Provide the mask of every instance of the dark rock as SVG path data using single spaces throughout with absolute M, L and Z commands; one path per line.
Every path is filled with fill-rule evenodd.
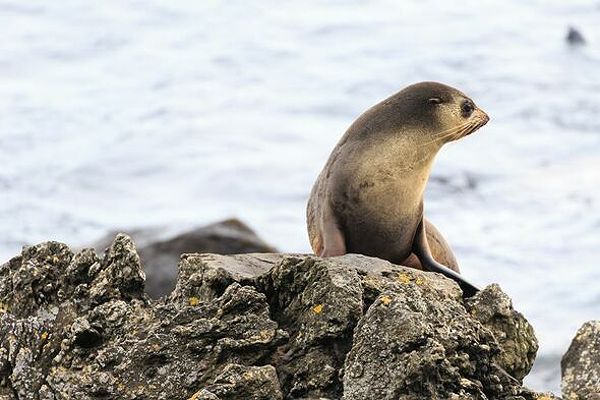
M 538 348 L 538 344 L 532 327 L 527 321 L 522 314 L 513 309 L 511 300 L 496 284 L 492 284 L 473 298 L 467 300 L 467 309 L 469 313 L 491 331 L 500 345 L 500 353 L 493 358 L 496 363 L 503 366 L 507 373 L 521 381 L 529 372 L 533 365 Z
M 229 364 L 224 368 L 222 373 L 213 380 L 212 384 L 208 385 L 205 391 L 213 395 L 215 399 L 229 400 L 246 399 L 279 400 L 283 398 L 278 382 L 277 373 L 274 367 L 270 365 L 264 366 L 247 366 L 236 364 Z
M 568 32 L 566 38 L 566 40 L 568 44 L 577 46 L 578 45 L 583 45 L 587 42 L 583 36 L 577 29 L 573 27 L 569 27 Z
M 563 357 L 561 362 L 562 378 L 562 390 L 564 398 L 570 400 L 600 400 L 600 321 L 588 321 L 579 329 L 568 350 Z
M 512 341 L 503 343 L 495 339 L 493 333 L 501 333 L 502 326 L 510 326 L 512 332 L 515 328 L 508 323 L 498 325 L 491 323 L 499 312 L 491 303 L 492 299 L 505 296 L 496 285 L 485 289 L 472 298 L 469 305 L 465 308 L 460 290 L 450 280 L 440 280 L 434 275 L 411 270 L 402 270 L 385 274 L 388 278 L 379 289 L 376 297 L 354 332 L 354 341 L 345 363 L 344 386 L 344 400 L 354 400 L 370 398 L 387 399 L 500 399 L 518 398 L 533 399 L 537 395 L 523 388 L 503 371 L 513 371 L 514 359 L 524 352 L 520 351 L 513 355 L 516 349 L 526 349 L 524 354 L 535 353 L 537 349 L 537 342 L 533 334 L 514 335 Z M 532 333 L 531 328 L 525 320 L 517 317 L 516 320 Z M 483 315 L 491 317 L 481 323 L 477 317 Z M 527 372 L 533 361 L 524 360 Z M 512 308 L 505 313 L 513 317 Z
M 400 267 L 378 259 L 355 255 L 324 259 L 306 255 L 254 254 L 228 256 L 213 254 L 185 254 L 181 259 L 176 287 L 168 297 L 153 302 L 144 292 L 144 275 L 132 240 L 120 234 L 101 258 L 88 249 L 74 255 L 65 245 L 52 242 L 30 247 L 0 268 L 0 399 L 195 399 L 215 400 L 236 399 L 489 399 L 504 400 L 551 399 L 555 397 L 531 392 L 503 371 L 520 376 L 528 371 L 537 346 L 531 327 L 510 305 L 510 301 L 497 286 L 489 286 L 466 304 L 456 283 L 441 276 Z
M 169 294 L 175 285 L 177 274 L 177 265 L 182 254 L 189 253 L 241 254 L 246 253 L 269 253 L 277 251 L 258 237 L 254 231 L 238 219 L 229 219 L 174 235 L 170 234 L 165 235 L 165 228 L 149 228 L 124 230 L 137 244 L 139 256 L 147 276 L 146 281 L 146 292 L 152 298 L 158 298 Z M 117 232 L 111 232 L 90 246 L 98 251 L 102 251 L 110 245 Z
M 352 339 L 352 332 L 363 312 L 363 291 L 360 277 L 356 269 L 348 267 L 348 263 L 338 259 L 331 259 L 326 262 L 314 257 L 298 256 L 287 256 L 270 271 L 264 291 L 268 292 L 273 316 L 290 335 L 290 341 L 277 350 L 283 354 L 275 359 L 284 391 L 292 398 L 315 397 L 327 397 L 340 398 L 343 393 L 338 372 L 342 369 L 346 353 L 350 350 Z

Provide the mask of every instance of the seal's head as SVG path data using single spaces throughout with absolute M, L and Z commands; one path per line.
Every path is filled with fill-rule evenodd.
M 440 146 L 468 135 L 487 123 L 489 119 L 488 115 L 476 106 L 472 100 L 460 91 L 449 86 L 435 82 L 422 82 L 407 87 L 385 101 L 389 111 L 398 116 L 402 116 L 401 120 L 397 120 L 398 125 L 408 129 L 402 129 L 403 134 L 411 134 L 418 135 L 418 140 Z

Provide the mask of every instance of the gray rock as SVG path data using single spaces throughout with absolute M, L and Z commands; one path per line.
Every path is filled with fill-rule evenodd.
M 362 315 L 363 307 L 361 280 L 357 270 L 349 267 L 347 261 L 341 258 L 324 261 L 315 257 L 299 256 L 284 256 L 265 279 L 265 292 L 269 294 L 273 316 L 290 335 L 289 342 L 277 350 L 283 354 L 275 359 L 284 391 L 292 398 L 313 397 L 325 397 L 340 398 L 343 393 L 339 376 L 339 372 L 343 367 L 345 356 L 351 347 L 353 330 Z
M 388 279 L 379 282 L 375 298 L 354 332 L 354 341 L 345 363 L 344 386 L 344 400 L 354 400 L 370 398 L 385 399 L 492 399 L 533 398 L 537 395 L 523 388 L 503 371 L 513 371 L 514 361 L 519 355 L 537 352 L 537 342 L 532 334 L 514 335 L 511 341 L 500 342 L 493 336 L 504 326 L 512 328 L 503 335 L 508 336 L 516 328 L 508 322 L 496 325 L 490 323 L 499 312 L 491 303 L 492 299 L 505 296 L 496 285 L 491 286 L 476 295 L 465 308 L 461 293 L 454 283 L 431 274 L 409 269 L 383 273 Z M 531 328 L 524 319 L 516 318 L 519 324 L 525 324 L 530 333 Z M 524 360 L 527 371 L 533 361 Z M 512 316 L 512 309 L 506 309 L 506 315 Z M 478 317 L 489 316 L 481 323 Z
M 130 229 L 124 231 L 136 242 L 141 261 L 147 276 L 146 283 L 146 292 L 152 298 L 158 298 L 169 294 L 175 285 L 177 274 L 177 265 L 182 254 L 187 253 L 206 253 L 229 254 L 256 253 L 269 253 L 276 250 L 258 237 L 254 231 L 238 219 L 228 219 L 216 223 L 175 234 L 169 233 L 167 229 L 155 227 L 154 228 Z M 117 232 L 107 234 L 90 246 L 98 251 L 102 251 L 110 245 Z
M 213 380 L 212 384 L 208 385 L 205 390 L 213 395 L 216 399 L 229 400 L 245 399 L 268 400 L 279 400 L 283 398 L 278 382 L 277 373 L 274 367 L 270 365 L 264 366 L 247 366 L 236 364 L 230 364 L 224 367 L 222 373 Z
M 532 327 L 527 321 L 522 314 L 513 309 L 511 300 L 496 284 L 492 284 L 473 298 L 467 300 L 467 311 L 493 333 L 500 346 L 500 353 L 493 358 L 496 363 L 503 366 L 507 373 L 521 381 L 529 372 L 533 365 L 538 348 L 538 344 Z
M 252 254 L 228 256 L 213 254 L 186 254 L 181 259 L 176 287 L 168 297 L 155 301 L 144 293 L 144 274 L 132 240 L 119 234 L 101 258 L 88 249 L 74 255 L 65 245 L 50 242 L 26 248 L 22 254 L 0 267 L 0 399 L 192 399 L 196 400 L 257 399 L 479 399 L 518 400 L 555 398 L 529 391 L 502 370 L 521 376 L 528 371 L 537 346 L 531 328 L 523 317 L 512 309 L 510 301 L 497 286 L 490 286 L 466 304 L 456 283 L 441 276 L 400 267 L 381 260 L 357 255 L 323 259 L 314 256 L 282 254 Z
M 564 398 L 570 400 L 600 400 L 600 321 L 588 321 L 578 331 L 569 348 L 563 357 L 561 362 L 562 378 L 562 390 Z

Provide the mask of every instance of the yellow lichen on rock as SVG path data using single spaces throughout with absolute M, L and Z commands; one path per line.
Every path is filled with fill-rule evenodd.
M 258 341 L 267 342 L 273 339 L 274 333 L 273 331 L 266 330 L 262 330 L 256 334 L 251 336 L 250 339 Z
M 270 340 L 274 337 L 274 333 L 273 331 L 265 330 L 261 330 L 259 335 L 262 340 Z
M 425 278 L 424 278 L 420 276 L 415 277 L 407 273 L 400 273 L 397 278 L 397 279 L 400 283 L 407 284 L 411 282 L 413 282 L 418 285 L 423 285 L 425 282 Z
M 319 314 L 323 311 L 324 305 L 322 304 L 316 304 L 312 309 L 315 314 Z
M 200 398 L 202 390 L 200 390 L 198 391 L 191 396 L 188 400 L 198 400 Z
M 381 300 L 382 304 L 387 305 L 390 303 L 391 303 L 392 299 L 391 297 L 387 295 L 383 295 L 381 298 Z
M 190 306 L 197 306 L 199 303 L 199 299 L 196 297 L 190 297 L 188 301 Z

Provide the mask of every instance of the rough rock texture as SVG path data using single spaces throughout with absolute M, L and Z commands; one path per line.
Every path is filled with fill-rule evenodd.
M 514 310 L 510 298 L 503 292 L 497 284 L 492 284 L 477 296 L 467 301 L 467 309 L 471 315 L 492 331 L 494 336 L 500 345 L 500 353 L 493 358 L 496 363 L 503 366 L 507 373 L 522 381 L 532 368 L 538 348 L 534 332 L 532 327 L 521 313 Z
M 166 233 L 164 228 L 149 228 L 124 230 L 136 242 L 142 265 L 147 276 L 146 283 L 146 292 L 152 299 L 169 294 L 175 285 L 177 274 L 177 265 L 181 254 L 188 253 L 206 253 L 229 254 L 258 253 L 267 253 L 277 251 L 258 237 L 254 231 L 238 219 L 229 219 L 181 233 L 175 234 Z M 98 251 L 102 251 L 110 245 L 118 232 L 111 232 L 90 246 Z
M 532 393 L 503 370 L 520 377 L 528 372 L 537 345 L 530 327 L 497 286 L 490 286 L 465 304 L 457 285 L 443 276 L 399 267 L 382 260 L 355 255 L 326 259 L 305 255 L 257 254 L 228 256 L 212 254 L 188 254 L 181 257 L 176 287 L 167 298 L 152 302 L 144 292 L 144 275 L 132 240 L 120 234 L 101 258 L 89 249 L 74 255 L 64 244 L 50 242 L 26 248 L 22 254 L 0 267 L 0 400 L 33 399 L 307 399 L 490 399 L 505 400 L 550 399 L 555 397 Z
M 563 397 L 568 400 L 600 400 L 600 321 L 588 321 L 580 328 L 567 351 L 561 361 Z

